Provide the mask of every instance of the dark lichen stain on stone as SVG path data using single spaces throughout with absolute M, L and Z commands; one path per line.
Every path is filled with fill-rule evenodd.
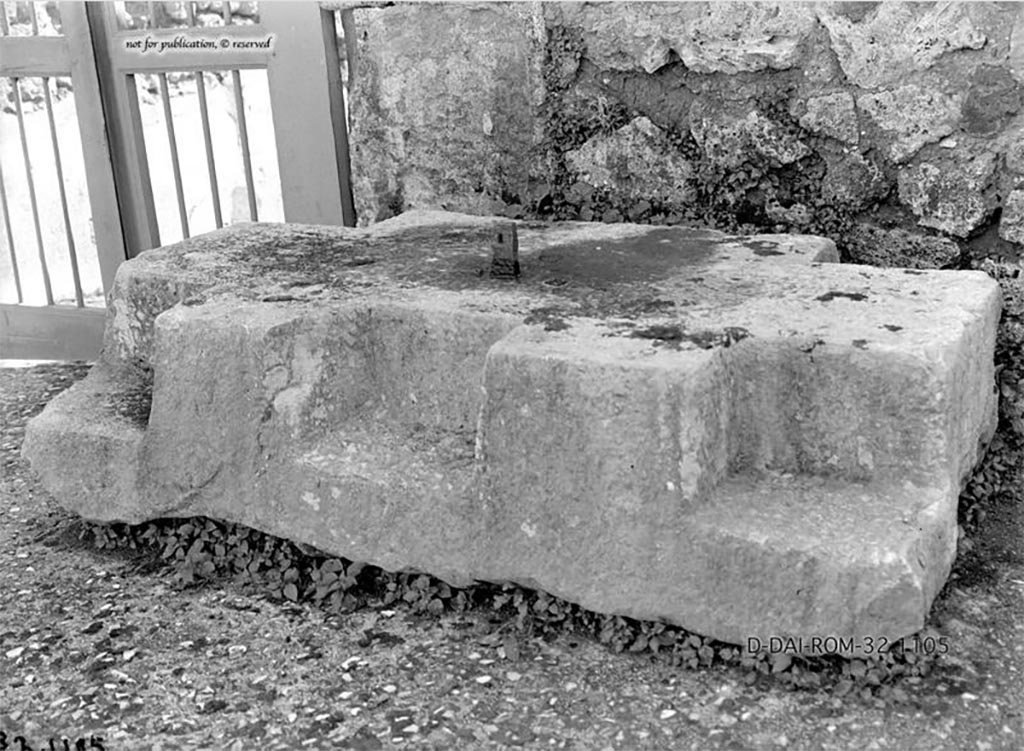
M 532 309 L 524 320 L 524 324 L 531 325 L 539 325 L 543 324 L 545 331 L 561 331 L 569 328 L 569 324 L 565 319 L 566 312 L 560 308 L 551 306 Z
M 668 311 L 677 305 L 674 301 L 662 299 L 650 299 L 648 300 L 640 300 L 636 302 L 635 309 L 635 313 L 639 315 L 663 313 Z
M 670 324 L 655 324 L 642 329 L 635 330 L 629 335 L 633 338 L 639 338 L 655 340 L 663 342 L 676 343 L 683 341 L 685 333 L 680 325 Z
M 857 339 L 852 341 L 853 346 L 857 348 L 866 350 L 868 348 L 868 344 L 867 340 L 861 339 Z
M 834 291 L 830 291 L 816 298 L 817 301 L 828 302 L 838 298 L 843 298 L 855 301 L 863 301 L 867 300 L 867 296 L 860 293 L 851 293 Z
M 667 227 L 654 229 L 642 235 L 617 240 L 605 239 L 564 244 L 543 250 L 529 263 L 523 263 L 523 282 L 553 278 L 566 278 L 596 288 L 606 288 L 612 285 L 645 282 L 654 282 L 670 277 L 682 267 L 705 263 L 710 260 L 715 244 L 711 235 L 688 229 Z
M 721 347 L 726 348 L 743 339 L 747 338 L 752 335 L 746 329 L 739 327 L 727 327 L 721 331 L 708 330 L 688 333 L 678 324 L 655 324 L 642 329 L 635 330 L 629 335 L 633 338 L 653 339 L 660 344 L 666 344 L 678 349 L 685 341 L 701 349 L 711 349 L 715 347 Z
M 785 253 L 777 249 L 777 245 L 772 242 L 760 240 L 752 240 L 748 239 L 743 241 L 744 245 L 753 250 L 755 256 L 776 256 L 785 255 Z
M 904 273 L 906 274 L 913 275 L 923 275 L 924 273 L 925 272 L 921 271 L 910 269 L 904 269 Z
M 892 324 L 886 324 L 879 327 L 879 328 L 883 328 L 888 330 L 892 332 L 896 332 L 902 330 L 904 327 Z

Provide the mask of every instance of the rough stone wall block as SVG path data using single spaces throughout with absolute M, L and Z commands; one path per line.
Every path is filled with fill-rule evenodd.
M 600 611 L 671 622 L 726 641 L 785 636 L 901 637 L 919 629 L 955 558 L 957 492 L 994 430 L 993 351 L 1000 306 L 998 285 L 981 272 L 923 272 L 835 264 L 835 246 L 822 238 L 773 235 L 738 237 L 705 230 L 577 223 L 541 225 L 449 214 L 412 212 L 367 229 L 258 224 L 224 230 L 144 254 L 121 267 L 110 302 L 105 355 L 89 374 L 28 424 L 24 452 L 58 502 L 92 520 L 139 522 L 157 517 L 203 515 L 241 523 L 388 569 L 426 571 L 459 586 L 478 580 L 518 581 Z M 514 273 L 493 275 L 496 256 Z

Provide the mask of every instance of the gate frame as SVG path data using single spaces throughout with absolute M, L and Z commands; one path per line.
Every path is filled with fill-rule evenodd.
M 176 49 L 173 54 L 142 54 L 127 47 L 132 39 L 172 39 L 195 29 L 119 30 L 114 4 L 60 1 L 62 36 L 53 37 L 0 37 L 3 52 L 0 76 L 71 76 L 86 169 L 89 199 L 104 292 L 109 294 L 116 270 L 125 259 L 161 245 L 134 74 L 178 71 L 263 69 L 267 71 L 285 222 L 354 226 L 356 220 L 351 185 L 346 119 L 334 14 L 317 3 L 260 2 L 260 23 L 205 28 L 204 33 L 221 37 L 273 35 L 271 49 L 208 50 Z M 0 358 L 96 360 L 100 351 L 106 310 L 100 308 L 0 304 Z
M 4 50 L 0 67 L 0 75 L 13 77 L 66 76 L 71 77 L 83 156 L 94 238 L 104 292 L 111 288 L 116 270 L 125 257 L 125 244 L 120 221 L 110 147 L 98 93 L 99 82 L 96 61 L 84 3 L 66 1 L 58 3 L 62 25 L 62 36 L 0 37 Z M 101 308 L 47 305 L 0 304 L 0 357 L 26 359 L 94 359 L 101 347 L 105 310 Z
M 161 244 L 151 190 L 147 156 L 134 78 L 135 74 L 179 71 L 263 69 L 267 71 L 285 222 L 355 226 L 355 216 L 350 179 L 346 121 L 333 11 L 324 10 L 318 3 L 262 2 L 259 7 L 260 23 L 235 26 L 208 27 L 202 30 L 206 36 L 255 38 L 268 35 L 274 38 L 270 49 L 250 48 L 224 52 L 217 49 L 177 49 L 171 54 L 145 54 L 129 48 L 129 42 L 148 38 L 155 42 L 170 41 L 184 33 L 179 29 L 119 30 L 113 3 L 86 3 L 97 56 L 101 95 L 108 118 L 117 184 L 128 188 L 117 192 L 129 258 Z

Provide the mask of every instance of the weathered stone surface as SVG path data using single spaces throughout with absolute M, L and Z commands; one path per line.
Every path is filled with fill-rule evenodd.
M 811 208 L 804 204 L 798 202 L 788 206 L 783 206 L 775 200 L 768 200 L 765 205 L 765 214 L 776 223 L 781 223 L 793 228 L 802 228 L 807 226 L 814 220 L 814 214 Z
M 834 50 L 849 81 L 862 88 L 875 89 L 896 84 L 910 72 L 930 69 L 945 53 L 963 49 L 980 49 L 987 40 L 986 34 L 975 26 L 964 3 L 921 3 L 887 2 L 878 3 L 874 9 L 859 17 L 849 17 L 842 12 L 845 3 L 819 4 L 819 19 L 829 32 Z
M 1019 175 L 1024 175 L 1024 132 L 1018 132 L 1013 135 L 1006 147 L 1005 162 L 1006 167 L 1009 171 Z
M 1013 22 L 1013 26 L 1010 39 L 1009 58 L 1010 69 L 1015 78 L 1020 82 L 1024 82 L 1024 7 L 1017 5 L 1017 10 L 1016 17 Z
M 854 208 L 860 208 L 887 195 L 892 184 L 883 171 L 873 159 L 867 158 L 854 149 L 844 148 L 840 150 L 824 150 L 820 153 L 824 156 L 827 167 L 826 174 L 821 186 L 822 195 L 827 199 Z
M 936 142 L 956 129 L 959 120 L 962 101 L 959 95 L 949 96 L 934 90 L 922 88 L 916 85 L 907 85 L 888 91 L 861 95 L 857 100 L 858 106 L 872 118 L 890 140 L 889 155 L 892 160 L 898 163 L 907 161 L 927 144 Z
M 684 202 L 694 199 L 693 167 L 668 140 L 663 131 L 645 117 L 635 119 L 612 134 L 594 136 L 578 149 L 566 153 L 567 164 L 584 183 L 596 188 L 610 188 L 615 196 L 627 198 L 641 197 Z
M 689 69 L 702 73 L 731 73 L 790 68 L 800 60 L 802 42 L 815 24 L 814 16 L 803 3 L 779 2 L 701 2 L 685 3 L 626 2 L 620 3 L 560 3 L 561 22 L 579 28 L 582 32 L 589 60 L 603 69 L 619 70 L 640 69 L 653 73 L 677 56 Z
M 850 144 L 856 144 L 859 139 L 859 125 L 853 97 L 849 92 L 837 92 L 807 99 L 804 113 L 798 116 L 800 125 L 811 131 L 825 135 Z
M 1024 244 L 1024 190 L 1017 189 L 1010 192 L 1004 202 L 999 227 L 999 234 L 1002 239 L 1012 242 Z
M 909 232 L 898 228 L 888 229 L 865 223 L 856 223 L 844 239 L 844 246 L 849 262 L 882 267 L 896 267 L 920 269 L 940 269 L 955 266 L 962 254 L 959 244 L 949 238 L 931 236 Z
M 987 135 L 995 133 L 1002 129 L 1021 108 L 1022 94 L 1021 86 L 1005 68 L 993 65 L 983 65 L 974 70 L 968 82 L 968 93 L 963 105 L 963 123 L 967 132 L 977 135 Z
M 993 346 L 999 311 L 998 286 L 982 272 L 912 272 L 835 264 L 835 247 L 825 239 L 776 235 L 735 237 L 709 231 L 624 225 L 520 225 L 518 233 L 522 274 L 517 283 L 488 277 L 493 236 L 511 231 L 510 222 L 440 214 L 406 214 L 368 230 L 284 225 L 244 225 L 143 254 L 120 267 L 102 360 L 87 378 L 55 399 L 27 428 L 24 452 L 60 503 L 93 519 L 130 521 L 199 514 L 235 521 L 389 569 L 421 569 L 460 585 L 475 579 L 520 581 L 601 611 L 669 621 L 730 642 L 775 635 L 902 636 L 919 628 L 955 557 L 957 491 L 994 427 Z
M 898 176 L 899 197 L 920 217 L 918 223 L 959 237 L 965 237 L 982 225 L 998 205 L 998 199 L 993 187 L 996 164 L 996 156 L 988 151 L 968 160 L 938 163 L 926 162 L 900 170 Z
M 782 164 L 790 164 L 809 154 L 810 150 L 805 144 L 760 112 L 744 104 L 731 104 L 707 97 L 701 97 L 695 100 L 690 110 L 690 127 L 692 136 L 705 151 L 708 159 L 712 162 L 727 168 L 737 167 L 750 158 L 751 152 Z
M 356 212 L 362 225 L 414 208 L 445 208 L 492 214 L 504 206 L 503 196 L 526 203 L 530 194 L 530 151 L 543 135 L 539 108 L 544 96 L 542 73 L 544 32 L 537 7 L 523 3 L 462 3 L 445 5 L 441 11 L 432 4 L 407 4 L 381 9 L 360 9 L 355 11 L 359 31 L 352 77 L 350 149 Z

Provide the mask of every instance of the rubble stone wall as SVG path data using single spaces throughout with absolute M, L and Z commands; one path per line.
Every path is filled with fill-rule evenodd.
M 1016 3 L 737 2 L 621 3 L 494 3 L 406 4 L 357 8 L 351 103 L 353 173 L 360 224 L 371 223 L 410 208 L 440 208 L 510 216 L 699 223 L 725 228 L 818 233 L 834 238 L 847 259 L 884 265 L 953 266 L 972 252 L 1015 256 L 1024 240 L 1024 7 Z

